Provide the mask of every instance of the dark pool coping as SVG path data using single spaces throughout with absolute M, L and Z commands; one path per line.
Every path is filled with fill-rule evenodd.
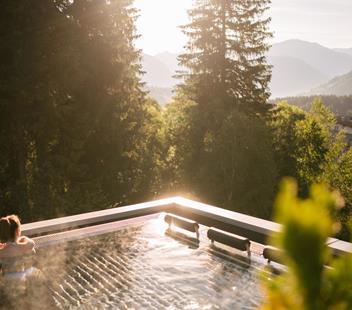
M 202 203 L 176 196 L 174 197 L 147 202 L 128 206 L 112 208 L 108 209 L 48 220 L 30 223 L 23 225 L 23 234 L 30 236 L 36 236 L 52 234 L 62 231 L 74 229 L 106 223 L 129 219 L 156 213 L 169 212 L 195 220 L 201 224 L 211 227 L 216 227 L 246 237 L 255 242 L 263 244 L 267 244 L 269 236 L 276 232 L 280 231 L 281 225 L 277 223 L 269 221 Z M 333 238 L 329 238 L 328 245 L 332 250 L 335 255 L 339 255 L 348 253 L 352 253 L 352 243 L 347 242 Z

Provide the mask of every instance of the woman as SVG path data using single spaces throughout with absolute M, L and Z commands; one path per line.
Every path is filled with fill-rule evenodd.
M 32 254 L 35 253 L 35 244 L 33 240 L 27 237 L 21 235 L 21 224 L 19 218 L 15 215 L 12 215 L 0 218 L 0 270 L 2 275 L 1 280 L 3 288 L 2 291 L 7 299 L 8 305 L 16 303 L 21 295 L 25 294 L 26 290 L 26 281 L 28 277 L 36 272 L 36 269 L 32 267 Z
M 3 288 L 0 292 L 0 310 L 4 305 L 6 309 L 32 309 L 38 310 L 43 309 L 47 310 L 56 308 L 52 298 L 49 284 L 41 272 L 37 268 L 33 267 L 33 255 L 35 252 L 35 244 L 33 240 L 25 236 L 21 236 L 21 224 L 19 218 L 15 215 L 12 215 L 0 218 L 0 270 L 2 274 L 0 277 L 0 288 L 2 283 Z
M 33 240 L 27 237 L 21 235 L 21 226 L 19 218 L 15 215 L 9 215 L 11 216 L 4 217 L 0 219 L 0 263 L 2 266 L 2 273 L 5 278 L 24 278 L 31 270 L 28 265 L 28 260 L 35 251 L 35 244 Z

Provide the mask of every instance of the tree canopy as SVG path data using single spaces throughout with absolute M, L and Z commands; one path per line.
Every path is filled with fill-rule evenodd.
M 140 53 L 134 46 L 134 41 L 137 37 L 135 27 L 136 11 L 129 0 L 97 1 L 54 1 L 46 0 L 35 2 L 23 0 L 19 2 L 6 1 L 2 3 L 1 18 L 1 38 L 8 43 L 1 45 L 1 120 L 0 139 L 3 146 L 1 154 L 0 175 L 1 188 L 0 197 L 3 213 L 16 212 L 26 220 L 44 218 L 107 206 L 113 203 L 125 203 L 134 201 L 150 182 L 141 171 L 146 149 L 146 137 L 145 124 L 149 119 L 148 103 L 144 98 L 140 80 Z

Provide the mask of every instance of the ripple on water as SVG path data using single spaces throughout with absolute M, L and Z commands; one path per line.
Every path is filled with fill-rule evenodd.
M 155 228 L 160 226 L 159 220 L 153 220 L 143 224 L 121 229 L 113 233 L 73 242 L 39 251 L 38 264 L 46 276 L 50 279 L 53 296 L 57 307 L 63 309 L 168 309 L 256 309 L 263 297 L 258 282 L 256 265 L 248 266 L 214 255 L 214 251 L 209 251 L 209 242 L 201 242 L 199 246 L 185 242 L 164 234 L 161 230 Z

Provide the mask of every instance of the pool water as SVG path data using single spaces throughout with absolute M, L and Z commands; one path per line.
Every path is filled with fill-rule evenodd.
M 201 240 L 199 244 L 191 238 L 184 237 L 178 232 L 165 232 L 165 227 L 161 218 L 155 218 L 145 222 L 121 228 L 112 233 L 62 243 L 39 249 L 36 264 L 41 270 L 48 282 L 55 307 L 61 309 L 208 309 L 256 309 L 263 298 L 258 279 L 258 269 L 262 265 L 255 260 L 248 264 L 245 253 L 229 256 L 211 247 L 210 243 L 204 236 L 206 231 L 201 231 Z

